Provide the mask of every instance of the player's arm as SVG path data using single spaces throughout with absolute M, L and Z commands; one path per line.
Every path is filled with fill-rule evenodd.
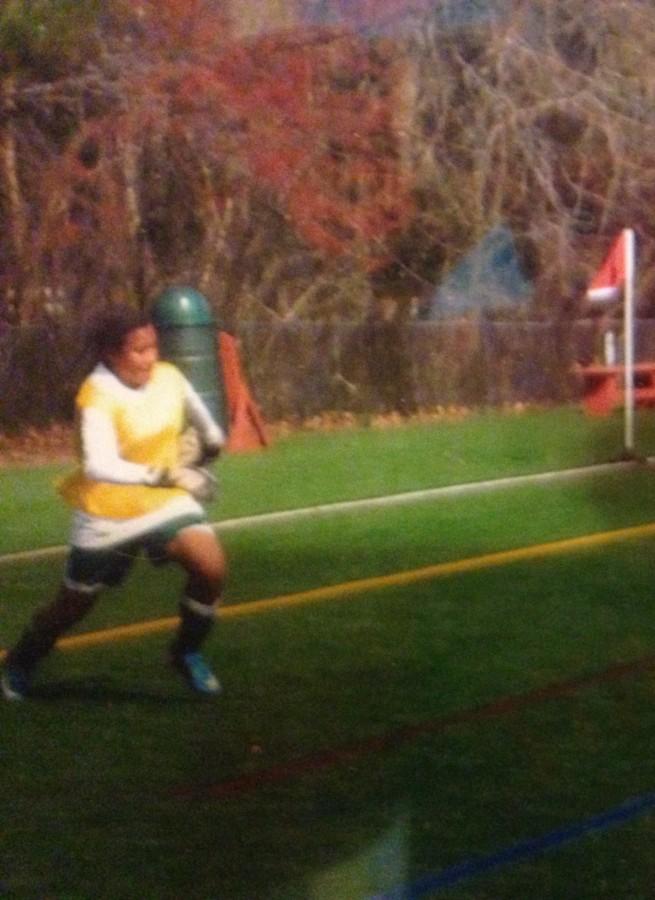
M 216 458 L 225 444 L 225 435 L 222 428 L 216 422 L 202 399 L 188 380 L 184 379 L 184 397 L 185 413 L 187 421 L 199 438 L 198 458 L 195 462 L 205 462 Z
M 83 472 L 92 480 L 114 483 L 181 488 L 200 501 L 208 501 L 214 498 L 216 491 L 216 480 L 209 472 L 183 466 L 171 469 L 162 469 L 128 461 L 121 457 L 112 421 L 109 414 L 96 408 L 85 408 L 80 411 L 80 429 Z
M 85 475 L 92 480 L 113 483 L 155 485 L 161 477 L 161 471 L 142 464 L 128 461 L 121 457 L 113 423 L 109 414 L 103 410 L 95 407 L 84 407 L 78 411 L 80 423 L 81 464 Z

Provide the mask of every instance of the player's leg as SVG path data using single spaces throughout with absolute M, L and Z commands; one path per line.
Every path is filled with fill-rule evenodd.
M 33 672 L 38 664 L 51 650 L 59 638 L 87 615 L 95 602 L 97 591 L 78 590 L 62 584 L 54 600 L 36 613 L 16 644 L 7 654 L 1 679 L 2 691 L 7 700 L 20 700 L 28 693 Z
M 180 603 L 180 622 L 170 649 L 173 663 L 185 676 L 194 689 L 203 693 L 214 694 L 219 692 L 220 685 L 199 652 L 213 626 L 226 575 L 226 558 L 222 547 L 211 528 L 205 525 L 186 527 L 169 541 L 166 548 L 168 558 L 180 564 L 187 573 L 184 595 Z
M 52 649 L 60 637 L 70 630 L 88 614 L 102 588 L 119 584 L 127 574 L 134 560 L 133 554 L 113 549 L 96 551 L 72 548 L 67 561 L 64 579 L 53 601 L 37 611 L 17 642 L 8 652 L 0 679 L 0 686 L 5 697 L 10 700 L 20 700 L 28 693 L 33 673 L 39 663 Z

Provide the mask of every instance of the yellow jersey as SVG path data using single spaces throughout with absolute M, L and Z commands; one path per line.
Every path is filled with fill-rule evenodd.
M 76 398 L 77 442 L 80 463 L 76 471 L 59 485 L 60 494 L 70 506 L 88 515 L 112 519 L 128 519 L 155 512 L 177 498 L 187 496 L 186 492 L 178 488 L 152 486 L 153 470 L 173 467 L 177 464 L 178 440 L 184 426 L 186 398 L 189 386 L 181 372 L 172 364 L 161 361 L 155 364 L 150 379 L 144 387 L 132 388 L 124 384 L 105 366 L 99 365 L 82 384 Z

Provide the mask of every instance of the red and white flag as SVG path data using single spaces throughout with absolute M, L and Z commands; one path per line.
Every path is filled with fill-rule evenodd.
M 586 293 L 587 300 L 608 303 L 619 299 L 626 282 L 628 267 L 628 256 L 630 246 L 626 229 L 616 239 L 602 265 L 592 280 Z

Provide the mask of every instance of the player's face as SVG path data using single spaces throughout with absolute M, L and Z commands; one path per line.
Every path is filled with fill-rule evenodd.
M 159 357 L 157 334 L 155 328 L 151 325 L 147 325 L 135 329 L 128 333 L 120 350 L 110 355 L 108 361 L 112 370 L 120 380 L 129 386 L 135 388 L 143 387 L 149 381 L 153 368 Z

